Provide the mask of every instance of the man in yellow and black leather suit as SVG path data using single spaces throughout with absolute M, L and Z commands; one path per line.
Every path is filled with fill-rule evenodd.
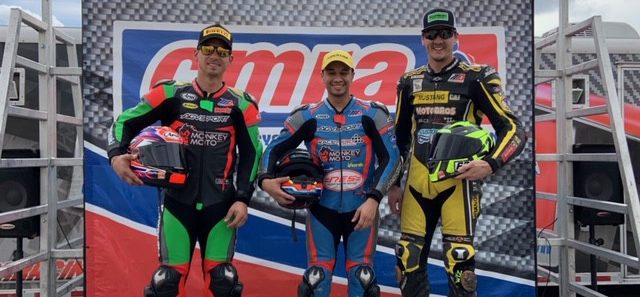
M 396 246 L 397 265 L 396 271 L 403 296 L 428 296 L 430 291 L 427 275 L 427 260 L 431 242 L 438 220 L 442 219 L 443 250 L 445 267 L 449 280 L 450 296 L 476 296 L 477 280 L 474 271 L 475 267 L 473 239 L 476 222 L 479 215 L 482 181 L 520 153 L 525 145 L 525 135 L 521 123 L 503 102 L 502 85 L 499 75 L 492 66 L 468 64 L 453 56 L 453 49 L 458 39 L 453 13 L 444 9 L 432 9 L 424 15 L 421 41 L 428 53 L 428 64 L 404 74 L 399 80 L 396 116 L 396 136 L 401 155 L 409 166 L 404 191 L 400 186 L 400 177 L 389 193 L 389 203 L 392 211 L 401 215 L 401 237 Z M 496 143 L 490 153 L 482 159 L 472 161 L 459 167 L 457 176 L 434 182 L 429 181 L 429 172 L 426 165 L 432 136 L 442 127 L 453 122 L 467 121 L 480 125 L 484 116 L 488 117 L 495 131 Z

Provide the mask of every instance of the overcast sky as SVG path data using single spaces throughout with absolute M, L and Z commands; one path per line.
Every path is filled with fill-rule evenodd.
M 54 26 L 58 26 L 81 27 L 82 24 L 81 19 L 81 0 L 50 0 L 52 4 Z M 17 7 L 30 14 L 36 16 L 41 19 L 42 5 L 42 0 L 0 0 L 0 25 L 7 25 L 9 20 L 10 10 L 13 7 Z
M 569 22 L 579 22 L 596 15 L 600 15 L 605 22 L 623 22 L 632 26 L 636 31 L 640 32 L 640 1 L 636 0 L 569 0 Z M 558 26 L 559 18 L 559 0 L 534 0 L 534 35 L 539 36 L 548 31 Z
M 601 15 L 604 21 L 626 22 L 640 32 L 640 1 L 636 0 L 569 0 L 569 22 L 578 22 L 595 15 Z M 534 0 L 534 32 L 535 36 L 540 36 L 544 33 L 556 27 L 559 19 L 558 13 L 560 0 Z M 81 0 L 50 0 L 53 6 L 54 24 L 58 26 L 80 27 L 82 23 L 81 20 Z M 11 7 L 20 7 L 24 10 L 36 16 L 40 17 L 41 13 L 41 0 L 0 0 L 0 25 L 8 25 L 9 11 Z

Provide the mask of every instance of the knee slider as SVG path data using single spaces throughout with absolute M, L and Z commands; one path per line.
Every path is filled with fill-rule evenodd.
M 370 266 L 362 265 L 356 268 L 355 274 L 357 279 L 360 283 L 364 290 L 364 297 L 380 297 L 380 289 L 377 283 L 373 269 Z
M 237 297 L 241 296 L 243 286 L 238 280 L 238 276 L 236 268 L 232 264 L 228 263 L 224 263 L 213 268 L 210 272 L 211 280 L 210 289 L 214 296 L 215 297 Z
M 298 285 L 298 297 L 310 297 L 314 296 L 314 290 L 318 287 L 321 282 L 325 280 L 326 276 L 323 269 L 317 266 L 313 266 L 308 269 L 304 273 L 302 282 Z
M 446 269 L 449 274 L 454 274 L 458 271 L 465 270 L 473 270 L 475 267 L 474 255 L 475 257 L 475 250 L 472 243 L 472 237 L 468 237 L 458 236 L 456 237 L 444 235 L 443 238 L 443 244 L 446 260 Z M 455 238 L 457 240 L 451 240 L 451 238 Z
M 399 267 L 401 274 L 412 272 L 416 270 L 420 267 L 420 257 L 422 250 L 424 247 L 424 239 L 413 236 L 407 236 L 403 234 L 402 238 L 398 241 L 395 247 L 395 253 L 398 261 Z
M 451 262 L 459 263 L 464 262 L 471 259 L 475 256 L 475 250 L 473 244 L 473 236 L 459 236 L 443 234 L 443 247 L 447 257 Z
M 179 289 L 180 283 L 182 276 L 177 270 L 168 266 L 160 266 L 156 271 L 152 277 L 150 286 L 145 288 L 145 297 L 176 297 L 179 293 Z
M 449 257 L 452 262 L 459 263 L 467 261 L 473 258 L 475 254 L 475 250 L 472 245 L 465 244 L 449 243 L 444 244 L 446 252 L 448 258 Z
M 454 237 L 458 240 L 450 240 L 451 236 L 443 236 L 443 240 L 447 261 L 447 270 L 450 280 L 450 289 L 453 291 L 454 295 L 460 297 L 475 296 L 475 293 L 477 285 L 477 278 L 474 272 L 475 266 L 475 250 L 472 244 L 472 237 Z

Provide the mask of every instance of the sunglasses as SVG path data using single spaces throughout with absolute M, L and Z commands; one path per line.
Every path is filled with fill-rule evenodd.
M 232 50 L 221 47 L 222 46 L 217 47 L 213 45 L 202 45 L 201 47 L 200 45 L 200 50 L 203 54 L 207 56 L 212 55 L 216 51 L 218 55 L 223 58 L 230 56 Z
M 438 30 L 429 30 L 424 32 L 423 35 L 426 38 L 430 40 L 435 40 L 438 36 L 442 38 L 443 39 L 448 39 L 454 36 L 455 35 L 455 31 L 450 29 L 440 29 Z

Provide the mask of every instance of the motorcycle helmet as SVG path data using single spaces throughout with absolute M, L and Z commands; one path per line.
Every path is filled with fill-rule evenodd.
M 494 140 L 488 131 L 468 121 L 460 121 L 448 125 L 438 130 L 431 140 L 430 152 L 428 154 L 427 167 L 429 171 L 429 177 L 432 182 L 437 182 L 458 175 L 458 168 L 463 165 L 473 160 L 477 160 L 481 159 L 491 151 L 494 145 Z
M 286 153 L 276 162 L 275 169 L 275 173 L 276 177 L 290 176 L 290 180 L 281 184 L 282 190 L 296 198 L 293 203 L 281 206 L 292 209 L 300 209 L 308 207 L 319 200 L 322 192 L 323 187 L 322 183 L 324 175 L 324 171 L 322 166 L 314 161 L 312 155 L 308 151 L 300 149 L 295 149 Z
M 183 141 L 179 134 L 170 127 L 162 126 L 149 126 L 141 131 L 137 136 L 132 139 L 129 146 L 129 153 L 139 153 L 138 159 L 132 161 L 130 166 L 134 173 L 147 185 L 159 187 L 179 187 L 184 186 L 187 177 L 182 149 Z

